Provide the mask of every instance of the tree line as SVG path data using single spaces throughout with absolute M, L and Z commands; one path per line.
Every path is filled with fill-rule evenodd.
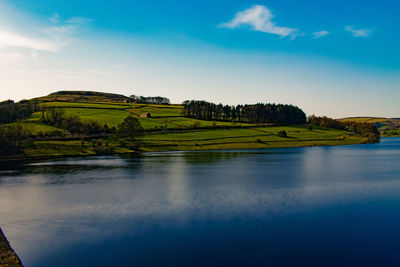
M 193 101 L 185 101 L 184 103 L 183 115 L 186 117 L 203 120 L 230 121 L 238 122 L 261 123 L 293 124 L 305 124 L 307 119 L 305 113 L 298 107 L 291 105 L 262 103 L 241 105 L 234 106 L 210 103 L 205 101 Z
M 37 110 L 36 105 L 33 101 L 23 100 L 17 103 L 11 100 L 7 100 L 7 101 L 0 102 L 0 123 L 10 123 L 15 122 L 22 119 L 27 118 L 33 113 Z
M 31 144 L 32 129 L 31 129 L 30 125 L 26 124 L 12 124 L 8 125 L 0 125 L 0 155 L 9 154 L 15 154 L 20 152 L 20 147 L 23 145 L 27 145 Z
M 308 122 L 309 124 L 323 127 L 327 128 L 331 128 L 349 131 L 359 135 L 363 137 L 368 137 L 368 142 L 373 143 L 379 142 L 380 138 L 380 133 L 376 126 L 370 123 L 363 122 L 345 121 L 341 121 L 326 117 L 327 116 L 319 117 L 313 115 L 308 117 Z
M 129 137 L 132 144 L 136 141 L 136 137 L 143 134 L 144 130 L 137 118 L 129 116 L 122 122 L 116 127 L 111 128 L 106 124 L 102 125 L 95 121 L 84 121 L 78 115 L 67 114 L 63 108 L 46 108 L 42 110 L 41 121 L 46 124 L 62 129 L 66 133 L 73 135 L 83 136 L 98 135 L 102 135 L 106 134 L 111 135 L 117 135 L 120 137 Z
M 67 114 L 63 108 L 46 108 L 42 110 L 41 121 L 46 124 L 62 129 L 72 135 L 86 136 L 93 135 L 102 135 L 106 134 L 113 135 L 117 135 L 121 137 L 129 137 L 132 144 L 136 141 L 136 137 L 143 134 L 144 130 L 139 120 L 135 117 L 129 116 L 122 122 L 116 127 L 111 128 L 106 124 L 102 125 L 95 121 L 86 121 L 82 120 L 79 116 L 75 115 Z
M 71 114 L 67 114 L 63 108 L 56 108 L 43 108 L 41 111 L 41 122 L 48 125 L 61 129 L 66 133 L 67 132 L 72 135 L 92 135 L 107 134 L 116 133 L 116 127 L 111 128 L 106 124 L 102 125 L 95 121 L 86 121 L 82 120 L 79 116 Z
M 36 105 L 33 101 L 23 100 L 17 103 L 11 100 L 6 101 L 0 102 L 0 154 L 8 154 L 17 153 L 20 151 L 19 148 L 23 143 L 29 142 L 29 137 L 33 134 L 30 126 L 26 124 L 14 124 L 6 125 L 9 123 L 13 123 L 23 119 L 27 118 L 33 114 L 37 110 Z

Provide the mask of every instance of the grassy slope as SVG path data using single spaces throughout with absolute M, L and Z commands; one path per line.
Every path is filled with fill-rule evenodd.
M 348 136 L 346 132 L 332 129 L 315 129 L 311 132 L 303 126 L 287 126 L 283 127 L 260 127 L 248 128 L 226 129 L 204 130 L 194 130 L 185 132 L 164 134 L 158 133 L 144 136 L 143 141 L 144 146 L 143 150 L 147 151 L 168 150 L 190 150 L 213 149 L 248 148 L 288 147 L 292 146 L 339 145 L 359 143 L 366 140 L 361 138 Z M 288 137 L 284 138 L 278 136 L 278 132 L 282 130 L 287 131 Z
M 375 123 L 377 122 L 382 123 L 387 121 L 391 119 L 376 117 L 350 117 L 348 118 L 339 119 L 342 121 L 347 121 L 362 122 Z
M 400 119 L 387 118 L 373 117 L 351 117 L 347 118 L 339 119 L 342 121 L 347 121 L 362 122 L 373 123 L 378 124 L 382 136 L 400 136 Z
M 192 150 L 215 149 L 256 148 L 333 145 L 357 144 L 364 142 L 365 138 L 348 136 L 345 131 L 330 129 L 316 128 L 311 131 L 307 129 L 303 125 L 295 126 L 267 126 L 261 127 L 253 124 L 241 123 L 201 121 L 187 118 L 181 116 L 182 106 L 176 105 L 167 106 L 157 105 L 102 103 L 88 103 L 49 102 L 41 104 L 50 107 L 63 107 L 70 114 L 75 114 L 86 120 L 93 120 L 111 126 L 117 126 L 125 118 L 130 115 L 137 116 L 145 129 L 146 133 L 141 139 L 143 145 L 140 149 L 147 151 Z M 127 148 L 120 147 L 119 140 L 108 138 L 109 139 L 91 140 L 87 141 L 82 145 L 81 140 L 61 141 L 35 141 L 33 146 L 24 152 L 29 156 L 47 156 L 86 155 L 94 154 L 94 148 L 97 142 L 101 142 L 103 146 L 114 147 L 117 153 L 133 152 Z M 34 133 L 56 130 L 56 128 L 41 124 L 39 119 L 41 114 L 37 113 L 25 121 L 34 128 Z M 146 112 L 152 113 L 152 118 L 140 118 L 139 114 Z M 288 133 L 288 138 L 278 137 L 278 132 L 283 130 Z M 168 131 L 163 133 L 159 128 L 167 125 Z M 201 123 L 194 128 L 194 121 Z

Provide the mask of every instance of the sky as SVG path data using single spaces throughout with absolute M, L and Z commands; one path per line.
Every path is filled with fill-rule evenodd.
M 223 0 L 184 1 L 172 0 L 125 1 L 85 0 L 0 0 L 0 100 L 12 99 L 17 100 L 33 98 L 61 90 L 87 90 L 116 93 L 127 95 L 162 96 L 169 97 L 174 104 L 189 99 L 193 99 L 233 105 L 263 102 L 291 104 L 301 107 L 307 114 L 325 115 L 336 118 L 351 116 L 367 116 L 400 117 L 400 52 L 399 20 L 400 2 L 396 0 L 265 0 L 237 0 L 233 1 Z

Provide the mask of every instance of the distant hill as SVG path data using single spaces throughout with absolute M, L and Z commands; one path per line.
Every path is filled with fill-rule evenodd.
M 350 117 L 346 118 L 338 119 L 341 121 L 347 121 L 364 122 L 371 123 L 375 124 L 378 129 L 381 130 L 391 130 L 398 129 L 400 126 L 400 119 L 398 118 L 393 118 L 373 117 Z
M 55 101 L 88 102 L 110 102 L 121 103 L 125 102 L 131 98 L 123 95 L 117 94 L 99 92 L 91 91 L 58 91 L 47 96 L 36 98 L 36 100 L 47 101 Z

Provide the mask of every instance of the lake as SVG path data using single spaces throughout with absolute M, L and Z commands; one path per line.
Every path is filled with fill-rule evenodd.
M 362 265 L 377 266 L 400 265 L 400 138 L 384 138 L 380 144 L 344 146 L 225 151 L 152 153 L 136 156 L 115 156 L 62 159 L 14 164 L 4 163 L 0 166 L 0 225 L 25 266 L 209 266 L 322 265 Z

